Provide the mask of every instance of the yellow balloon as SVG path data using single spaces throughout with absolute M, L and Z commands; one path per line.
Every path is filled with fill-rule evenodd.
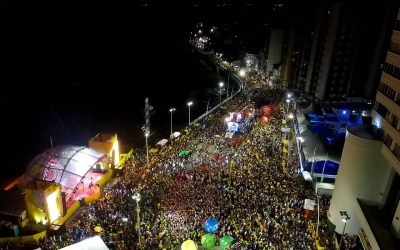
M 196 243 L 192 240 L 186 240 L 186 241 L 182 243 L 181 248 L 181 250 L 198 250 L 198 247 Z

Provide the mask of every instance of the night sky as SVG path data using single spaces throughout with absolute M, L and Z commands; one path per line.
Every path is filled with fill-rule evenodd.
M 87 145 L 87 140 L 99 132 L 117 133 L 121 141 L 127 145 L 143 146 L 143 136 L 140 128 L 144 123 L 144 98 L 149 97 L 154 108 L 151 143 L 155 144 L 157 139 L 165 137 L 170 131 L 168 108 L 176 106 L 177 110 L 174 116 L 175 130 L 183 128 L 188 120 L 187 101 L 192 99 L 195 103 L 191 109 L 193 119 L 205 111 L 207 97 L 204 92 L 207 88 L 214 88 L 222 78 L 216 74 L 214 67 L 207 65 L 203 59 L 194 57 L 188 45 L 190 33 L 199 21 L 207 25 L 223 25 L 243 31 L 254 23 L 263 24 L 270 6 L 268 0 L 259 6 L 246 5 L 241 1 L 233 1 L 227 6 L 217 5 L 210 1 L 196 1 L 180 3 L 157 3 L 153 1 L 137 1 L 133 3 L 94 3 L 78 1 L 67 2 L 57 1 L 0 1 L 1 72 L 0 77 L 0 110 L 3 130 L 2 151 L 4 155 L 0 179 L 6 179 L 23 173 L 30 160 L 50 146 L 50 135 L 54 145 Z M 147 7 L 139 6 L 144 3 L 149 3 Z M 192 4 L 198 2 L 197 8 Z
M 26 5 L 9 6 L 1 9 L 0 35 L 2 39 L 0 60 L 2 72 L 0 76 L 0 112 L 2 116 L 3 132 L 2 149 L 3 155 L 1 179 L 7 179 L 23 173 L 30 160 L 50 146 L 50 135 L 53 140 L 53 145 L 87 145 L 87 140 L 99 132 L 117 133 L 124 144 L 143 146 L 141 127 L 144 123 L 143 112 L 145 97 L 149 97 L 154 110 L 151 120 L 153 134 L 149 141 L 154 144 L 156 139 L 164 137 L 170 130 L 168 109 L 173 106 L 177 108 L 174 118 L 176 129 L 183 127 L 188 118 L 186 101 L 192 98 L 195 103 L 192 108 L 192 119 L 205 111 L 205 100 L 196 100 L 195 96 L 202 96 L 197 89 L 205 89 L 217 82 L 214 68 L 210 68 L 197 58 L 194 59 L 188 46 L 189 33 L 197 20 L 198 12 L 173 10 L 162 12 L 159 8 L 140 8 L 126 9 L 130 6 L 113 6 L 109 9 L 104 6 L 72 5 L 64 7 L 60 4 L 49 6 L 39 2 L 36 6 Z

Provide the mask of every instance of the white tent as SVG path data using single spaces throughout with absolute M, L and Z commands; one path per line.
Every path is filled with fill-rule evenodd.
M 160 140 L 160 141 L 156 143 L 156 145 L 160 145 L 162 147 L 169 141 L 167 139 L 164 139 Z
M 305 209 L 314 210 L 314 207 L 316 204 L 315 200 L 307 199 L 305 199 L 303 207 Z
M 331 196 L 333 195 L 334 185 L 335 184 L 325 183 L 316 183 L 316 190 L 315 190 L 317 195 L 322 195 Z
M 227 131 L 225 135 L 225 138 L 229 138 L 229 139 L 233 138 L 233 137 L 235 133 L 234 131 Z
M 303 171 L 302 173 L 304 180 L 308 181 L 312 181 L 313 180 L 310 173 L 307 171 Z
M 175 132 L 171 134 L 170 138 L 173 139 L 174 139 L 180 136 L 182 134 L 179 132 Z
M 61 250 L 109 250 L 109 249 L 100 237 L 101 236 L 95 236 L 90 238 L 89 238 L 72 245 L 59 249 Z

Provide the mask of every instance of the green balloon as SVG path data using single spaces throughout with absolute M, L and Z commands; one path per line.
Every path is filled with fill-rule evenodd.
M 202 246 L 206 248 L 206 249 L 214 247 L 216 243 L 216 239 L 213 234 L 206 234 L 202 236 L 201 241 Z
M 219 243 L 221 248 L 226 249 L 229 244 L 234 240 L 232 236 L 222 236 L 224 237 L 220 238 L 220 243 Z

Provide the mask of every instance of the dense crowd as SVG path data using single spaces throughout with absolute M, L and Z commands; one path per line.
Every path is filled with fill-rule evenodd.
M 86 206 L 67 225 L 66 233 L 60 236 L 48 236 L 43 239 L 24 246 L 24 250 L 38 247 L 45 249 L 57 249 L 95 235 L 100 235 L 110 249 L 178 249 L 185 240 L 190 239 L 198 242 L 206 232 L 203 225 L 207 218 L 212 217 L 218 220 L 219 228 L 215 235 L 218 239 L 226 234 L 241 241 L 245 249 L 316 249 L 320 246 L 330 249 L 335 249 L 334 238 L 328 234 L 327 225 L 324 214 L 329 206 L 329 199 L 322 196 L 320 209 L 321 217 L 318 234 L 315 229 L 316 211 L 309 212 L 304 209 L 304 199 L 315 199 L 314 190 L 302 179 L 295 150 L 287 153 L 283 150 L 290 142 L 291 137 L 281 132 L 282 124 L 285 114 L 281 111 L 276 112 L 269 117 L 268 124 L 261 123 L 257 112 L 245 129 L 230 139 L 224 137 L 225 128 L 224 118 L 228 112 L 239 111 L 245 106 L 245 97 L 240 96 L 234 98 L 219 109 L 183 132 L 181 136 L 151 155 L 151 164 L 146 165 L 145 154 L 137 153 L 124 164 L 123 171 L 117 174 L 115 184 L 106 186 L 100 200 Z M 269 89 L 265 87 L 272 100 L 279 100 L 283 98 L 282 89 Z M 132 197 L 136 192 L 140 193 L 142 198 L 139 203 L 140 221 L 136 217 L 137 203 Z M 184 150 L 191 153 L 181 158 L 178 153 Z M 238 142 L 233 146 L 232 139 Z

